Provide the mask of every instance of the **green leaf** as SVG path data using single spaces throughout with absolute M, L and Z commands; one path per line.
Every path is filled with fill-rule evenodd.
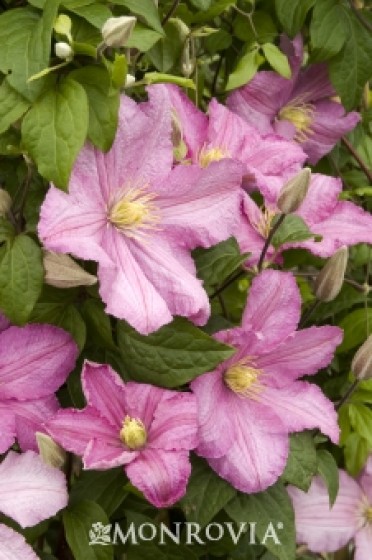
M 332 507 L 337 497 L 338 492 L 339 488 L 339 472 L 337 464 L 334 458 L 329 451 L 322 449 L 317 450 L 318 472 L 323 479 L 326 484 L 328 491 L 331 508 Z
M 104 311 L 104 306 L 101 301 L 94 299 L 89 299 L 84 302 L 81 310 L 88 328 L 88 340 L 95 345 L 105 346 L 108 349 L 115 351 L 118 350 L 113 339 L 112 330 L 109 316 Z
M 162 34 L 163 34 L 163 30 L 161 24 L 158 11 L 154 1 L 152 0 L 111 0 L 111 3 L 127 7 L 134 15 L 141 16 L 147 24 L 155 30 Z
M 225 90 L 228 91 L 234 89 L 246 84 L 253 78 L 257 71 L 259 67 L 260 63 L 260 56 L 258 52 L 257 47 L 244 55 L 239 61 L 235 69 L 229 76 Z
M 41 251 L 39 246 L 28 236 L 21 234 L 10 241 L 0 249 L 0 308 L 14 324 L 22 325 L 28 320 L 41 291 L 44 274 Z
M 343 49 L 334 57 L 330 60 L 329 65 L 330 78 L 344 105 L 347 111 L 359 104 L 364 86 L 368 80 L 372 77 L 372 58 L 370 55 L 372 48 L 372 34 L 366 30 L 356 17 L 350 10 L 345 8 L 344 13 L 345 22 L 347 27 L 347 40 Z
M 163 34 L 148 28 L 143 25 L 144 24 L 137 23 L 128 40 L 126 44 L 127 48 L 135 48 L 141 51 L 141 52 L 145 52 L 152 48 L 163 36 Z
M 292 38 L 299 32 L 304 24 L 307 14 L 315 3 L 315 0 L 275 0 L 275 4 L 277 16 L 285 31 Z
M 211 6 L 208 10 L 199 12 L 192 18 L 192 23 L 204 23 L 209 22 L 221 14 L 225 11 L 230 7 L 236 4 L 236 0 L 215 0 Z
M 309 488 L 313 477 L 317 471 L 317 457 L 314 442 L 311 433 L 306 432 L 290 435 L 290 451 L 286 467 L 282 477 L 284 481 L 297 487 L 306 492 Z
M 8 75 L 8 81 L 11 86 L 28 100 L 33 102 L 44 88 L 47 81 L 43 79 L 33 82 L 26 82 L 30 77 L 49 66 L 51 37 L 53 25 L 56 18 L 59 0 L 48 0 L 41 17 L 31 8 L 18 8 L 7 11 L 0 15 L 0 42 L 2 46 L 0 50 L 0 71 Z
M 363 404 L 359 404 L 350 403 L 348 406 L 349 415 L 351 424 L 356 432 L 362 437 L 367 440 L 370 446 L 372 446 L 372 410 Z
M 324 0 L 321 2 L 316 2 L 314 8 L 310 28 L 310 35 L 312 47 L 315 52 L 312 53 L 312 60 L 320 61 L 329 59 L 338 53 L 343 46 L 347 38 L 347 28 L 345 24 L 344 15 L 342 7 L 338 0 Z
M 351 433 L 348 437 L 345 443 L 344 450 L 346 467 L 349 473 L 354 477 L 358 475 L 365 464 L 369 455 L 371 450 L 371 446 L 367 440 L 363 438 L 357 433 Z
M 357 309 L 353 311 L 341 320 L 337 325 L 344 330 L 344 336 L 343 341 L 337 349 L 337 353 L 341 353 L 346 352 L 353 348 L 360 345 L 368 337 L 368 325 L 371 324 L 372 318 L 372 308 L 363 309 Z
M 269 488 L 264 492 L 250 495 L 239 493 L 239 495 L 226 505 L 225 510 L 230 517 L 237 523 L 243 523 L 253 519 L 257 524 L 256 529 L 257 536 L 264 545 L 275 555 L 281 560 L 294 560 L 295 556 L 295 543 L 296 537 L 295 533 L 294 516 L 291 501 L 284 486 L 279 482 Z M 270 523 L 271 523 L 281 544 L 276 544 L 272 537 L 265 539 L 265 535 Z
M 212 291 L 231 275 L 234 272 L 247 260 L 249 254 L 241 254 L 239 246 L 235 238 L 232 237 L 216 245 L 209 249 L 198 249 L 193 252 L 193 257 L 196 263 L 198 276 L 203 280 L 206 291 Z
M 88 98 L 89 104 L 89 115 L 88 138 L 93 144 L 103 151 L 108 151 L 111 147 L 117 130 L 120 96 L 118 90 L 111 91 L 111 81 L 109 73 L 105 68 L 97 66 L 86 66 L 70 73 L 70 77 L 81 84 L 84 88 Z
M 22 124 L 22 136 L 25 147 L 36 163 L 40 174 L 60 188 L 66 188 L 74 161 L 84 143 L 88 128 L 88 113 L 89 109 L 87 96 L 83 87 L 72 79 L 66 78 L 39 98 L 25 117 Z
M 146 84 L 161 83 L 172 83 L 178 85 L 187 89 L 195 89 L 195 85 L 192 79 L 187 78 L 179 76 L 155 72 L 146 73 L 143 79 Z
M 206 526 L 213 518 L 236 494 L 236 490 L 228 483 L 219 477 L 214 472 L 205 461 L 199 458 L 195 457 L 192 462 L 192 473 L 188 483 L 187 490 L 185 495 L 179 503 L 185 514 L 187 521 L 200 523 L 201 527 Z
M 118 90 L 122 88 L 125 84 L 128 71 L 128 66 L 126 56 L 121 54 L 115 53 L 115 57 L 111 67 L 111 79 L 113 87 Z M 118 97 L 118 104 L 120 100 Z M 119 92 L 114 92 L 117 93 L 119 96 Z
M 124 364 L 131 378 L 137 381 L 147 382 L 166 387 L 175 387 L 185 384 L 201 374 L 212 370 L 219 364 L 233 355 L 233 349 L 213 339 L 184 319 L 176 318 L 171 324 L 163 327 L 156 332 L 144 337 L 124 322 L 118 322 L 118 342 Z
M 273 246 L 277 248 L 284 244 L 302 241 L 313 238 L 315 234 L 312 234 L 305 222 L 301 217 L 293 214 L 288 214 L 274 235 L 272 241 Z M 275 222 L 279 217 L 277 216 L 273 221 L 272 226 Z
M 213 0 L 191 0 L 192 5 L 198 9 L 205 11 L 209 9 L 211 5 L 212 1 Z
M 258 42 L 259 44 L 274 41 L 278 33 L 276 26 L 270 14 L 263 11 L 254 11 L 252 17 L 255 33 L 254 32 L 251 24 L 248 18 L 238 13 L 234 20 L 234 35 L 245 43 L 253 43 Z
M 282 52 L 278 47 L 271 43 L 266 43 L 262 45 L 262 47 L 265 57 L 272 68 L 278 73 L 285 78 L 290 79 L 292 74 L 288 59 Z
M 127 494 L 124 490 L 126 480 L 122 467 L 115 469 L 110 469 L 106 471 L 82 471 L 80 477 L 72 487 L 70 494 L 70 505 L 74 505 L 85 500 L 91 500 L 98 504 L 104 511 L 110 517 L 120 505 L 123 501 Z
M 20 145 L 21 138 L 20 134 L 18 130 L 13 127 L 4 132 L 0 136 L 0 155 L 12 156 L 15 155 L 20 155 L 22 152 Z
M 109 8 L 100 4 L 91 3 L 90 5 L 86 5 L 78 7 L 69 7 L 70 10 L 77 15 L 83 18 L 96 28 L 101 29 L 104 24 L 112 15 L 112 14 Z
M 20 118 L 27 110 L 30 104 L 26 99 L 10 86 L 7 79 L 5 79 L 0 86 L 0 134 L 6 131 L 9 127 L 12 124 Z
M 105 546 L 99 545 L 90 546 L 89 542 L 93 524 L 100 522 L 106 527 L 110 524 L 109 520 L 106 514 L 100 506 L 92 501 L 83 501 L 67 509 L 63 514 L 63 523 L 67 542 L 72 551 L 75 560 L 113 560 L 114 557 L 112 545 Z
M 13 239 L 15 234 L 15 230 L 12 224 L 5 219 L 5 218 L 1 216 L 0 219 L 0 243 L 2 243 L 5 241 L 11 240 Z
M 182 36 L 181 36 L 178 24 L 170 20 L 164 27 L 165 32 L 165 36 L 160 39 L 147 53 L 147 55 L 156 68 L 161 72 L 166 72 L 172 68 L 178 61 L 181 55 L 183 45 L 184 41 Z

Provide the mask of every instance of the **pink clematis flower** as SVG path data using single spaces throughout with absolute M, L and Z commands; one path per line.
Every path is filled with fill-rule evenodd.
M 10 451 L 0 466 L 0 511 L 15 520 L 23 528 L 33 526 L 44 520 L 49 518 L 68 505 L 68 495 L 65 477 L 58 469 L 45 465 L 41 459 L 36 453 L 29 451 L 20 455 L 14 452 Z M 0 560 L 38 560 L 38 557 L 26 542 L 23 536 L 4 524 L 0 524 Z
M 372 243 L 372 215 L 353 203 L 339 200 L 339 195 L 342 189 L 342 184 L 340 179 L 313 173 L 308 193 L 303 203 L 295 214 L 301 217 L 308 226 L 312 233 L 322 236 L 322 241 L 309 240 L 285 245 L 280 250 L 292 247 L 301 247 L 307 249 L 312 253 L 323 258 L 331 256 L 342 246 L 351 246 L 361 242 Z M 273 218 L 279 211 L 275 205 L 280 191 L 271 183 L 261 190 L 266 202 L 266 208 L 263 210 L 258 207 L 248 194 L 244 194 L 242 218 L 234 234 L 238 241 L 242 252 L 250 252 L 249 265 L 256 264 L 263 247 L 265 240 L 269 233 Z M 271 258 L 275 252 L 272 246 L 267 256 Z
M 227 106 L 263 133 L 275 132 L 288 139 L 293 139 L 298 142 L 306 153 L 311 164 L 316 164 L 319 159 L 332 150 L 337 141 L 356 126 L 360 119 L 359 113 L 355 112 L 345 114 L 345 110 L 341 104 L 330 99 L 336 94 L 330 82 L 326 64 L 314 64 L 305 69 L 300 69 L 303 62 L 303 45 L 302 38 L 299 34 L 292 43 L 288 38 L 282 37 L 281 48 L 288 57 L 292 70 L 292 76 L 289 80 L 282 77 L 275 72 L 265 71 L 258 72 L 248 84 L 232 93 L 227 100 Z
M 316 385 L 297 380 L 302 376 L 313 374 L 330 363 L 335 349 L 342 339 L 342 330 L 332 326 L 316 327 L 295 331 L 300 317 L 301 298 L 292 274 L 267 269 L 253 280 L 241 327 L 217 333 L 216 338 L 236 348 L 236 354 L 213 371 L 196 378 L 190 385 L 197 399 L 199 415 L 199 433 L 200 443 L 195 452 L 207 459 L 212 469 L 238 489 L 248 493 L 261 491 L 274 483 L 283 472 L 288 454 L 289 433 L 317 427 L 337 443 L 339 433 L 337 415 L 332 404 Z
M 191 394 L 172 391 L 134 382 L 124 383 L 118 375 L 109 366 L 86 362 L 82 374 L 83 389 L 88 405 L 84 410 L 69 409 L 61 410 L 48 423 L 46 427 L 53 439 L 66 449 L 82 457 L 85 469 L 108 469 L 124 465 L 126 473 L 133 485 L 140 489 L 148 500 L 157 507 L 166 507 L 173 504 L 184 495 L 191 468 L 188 456 L 190 450 L 197 446 L 197 417 L 195 397 Z
M 54 414 L 59 407 L 58 402 L 54 394 L 66 380 L 69 373 L 73 370 L 78 353 L 77 347 L 71 336 L 61 329 L 50 325 L 31 324 L 21 328 L 14 326 L 9 327 L 0 334 L 0 420 L 1 424 L 0 441 L 0 453 L 4 453 L 14 442 L 16 437 L 22 450 L 37 449 L 35 437 L 35 432 L 41 429 L 43 422 Z
M 241 195 L 242 165 L 232 161 L 216 162 L 205 170 L 195 165 L 173 167 L 173 148 L 171 140 L 171 108 L 157 104 L 157 110 L 144 110 L 129 98 L 122 97 L 119 118 L 119 129 L 112 149 L 106 155 L 88 145 L 83 148 L 73 170 L 68 194 L 51 187 L 42 206 L 39 227 L 39 236 L 47 248 L 56 252 L 71 253 L 78 257 L 97 261 L 101 296 L 106 305 L 107 312 L 127 321 L 143 334 L 147 334 L 170 322 L 173 315 L 185 316 L 198 325 L 206 324 L 210 311 L 209 300 L 196 273 L 190 251 L 198 246 L 208 247 L 230 237 L 238 218 Z
M 197 164 L 203 168 L 208 167 L 212 162 L 224 159 L 234 159 L 241 162 L 244 166 L 244 187 L 248 189 L 263 186 L 269 181 L 279 187 L 287 179 L 299 170 L 306 159 L 306 155 L 299 146 L 290 141 L 285 140 L 274 134 L 264 136 L 238 116 L 214 99 L 210 102 L 207 116 L 194 105 L 190 100 L 177 86 L 169 84 L 159 84 L 148 87 L 150 102 L 142 107 L 146 110 L 147 105 L 156 111 L 160 110 L 160 106 L 168 105 L 171 109 L 173 116 L 173 136 L 176 157 L 180 162 Z
M 372 545 L 372 459 L 370 458 L 360 477 L 355 481 L 343 470 L 339 470 L 339 477 L 340 485 L 338 494 L 334 505 L 330 507 L 328 492 L 324 482 L 320 477 L 315 477 L 308 492 L 306 493 L 294 487 L 288 487 L 288 491 L 291 497 L 294 506 L 297 537 L 298 542 L 306 544 L 312 552 L 334 552 L 344 547 L 350 541 L 354 538 L 355 548 L 354 560 L 370 560 Z

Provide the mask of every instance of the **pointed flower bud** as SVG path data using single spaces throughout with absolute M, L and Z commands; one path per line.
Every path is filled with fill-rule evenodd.
M 359 380 L 364 380 L 372 378 L 372 336 L 371 334 L 358 350 L 355 355 L 352 361 L 351 370 Z
M 39 453 L 45 464 L 52 466 L 56 468 L 61 468 L 64 466 L 66 459 L 66 452 L 49 436 L 45 434 L 40 432 L 35 433 L 37 444 L 39 449 Z
M 74 57 L 74 52 L 72 48 L 68 43 L 64 42 L 57 42 L 55 45 L 55 53 L 58 58 L 65 60 L 70 60 Z
M 45 282 L 52 286 L 60 288 L 68 288 L 80 286 L 89 286 L 94 284 L 98 281 L 96 277 L 88 273 L 81 267 L 70 257 L 67 255 L 45 251 L 44 254 L 43 261 L 45 272 Z
M 277 202 L 277 206 L 280 211 L 285 214 L 293 213 L 299 208 L 306 197 L 311 179 L 311 171 L 309 168 L 305 168 L 285 184 L 282 189 Z
M 132 74 L 127 74 L 126 76 L 125 85 L 126 87 L 130 87 L 131 86 L 135 83 L 136 79 L 135 76 L 131 75 Z
M 315 281 L 314 289 L 317 299 L 324 302 L 329 302 L 335 299 L 342 287 L 344 281 L 344 277 L 348 260 L 348 250 L 346 246 L 343 246 L 329 259 L 323 268 L 319 273 Z
M 113 17 L 108 19 L 103 26 L 101 31 L 104 42 L 108 47 L 120 48 L 125 46 L 133 30 L 137 20 L 137 18 L 133 16 L 122 16 L 120 17 Z
M 11 207 L 12 202 L 11 198 L 9 194 L 6 190 L 2 189 L 0 189 L 0 216 L 5 216 L 10 209 Z
M 60 14 L 57 18 L 54 25 L 54 29 L 58 34 L 66 36 L 71 43 L 72 41 L 72 37 L 71 33 L 72 27 L 72 22 L 69 16 L 68 16 L 64 14 Z

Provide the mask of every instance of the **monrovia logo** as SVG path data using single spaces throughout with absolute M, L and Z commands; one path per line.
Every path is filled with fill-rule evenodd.
M 137 525 L 131 522 L 124 532 L 118 523 L 105 525 L 99 522 L 93 524 L 89 533 L 89 545 L 99 545 L 104 546 L 122 544 L 138 545 L 142 542 L 154 541 L 159 545 L 165 545 L 169 542 L 188 545 L 199 544 L 203 545 L 210 541 L 218 541 L 228 535 L 236 546 L 240 539 L 248 533 L 248 544 L 265 544 L 270 539 L 277 545 L 282 545 L 277 531 L 284 529 L 284 525 L 280 522 L 275 524 L 270 522 L 267 526 L 261 540 L 256 533 L 257 522 L 242 522 L 236 525 L 232 522 L 216 523 L 211 523 L 204 527 L 197 523 L 191 522 L 179 522 L 172 524 L 172 529 L 163 523 L 156 524 L 148 522 Z

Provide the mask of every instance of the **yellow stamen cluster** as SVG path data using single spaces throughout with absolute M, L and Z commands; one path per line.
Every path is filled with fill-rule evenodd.
M 270 232 L 272 224 L 273 218 L 275 217 L 276 213 L 275 211 L 267 208 L 265 208 L 262 213 L 262 217 L 258 223 L 254 224 L 254 226 L 257 232 L 265 239 L 267 238 Z
M 147 432 L 145 427 L 142 421 L 138 419 L 132 418 L 130 416 L 126 416 L 123 422 L 123 426 L 120 432 L 120 437 L 121 441 L 125 444 L 132 450 L 136 450 L 140 449 L 144 447 L 147 441 Z
M 157 208 L 153 201 L 157 196 L 153 193 L 149 193 L 146 188 L 133 188 L 127 190 L 120 199 L 113 203 L 109 209 L 108 216 L 108 220 L 118 229 L 130 237 L 141 237 L 145 230 L 154 229 L 159 221 Z
M 314 105 L 301 101 L 301 98 L 296 98 L 281 109 L 278 116 L 280 120 L 289 120 L 296 128 L 295 140 L 301 143 L 306 141 L 312 133 L 311 127 L 314 119 Z
M 239 395 L 251 398 L 257 398 L 257 396 L 260 392 L 262 388 L 259 378 L 262 372 L 245 361 L 243 361 L 235 364 L 226 370 L 224 377 L 225 384 L 235 393 Z
M 207 148 L 203 147 L 199 154 L 199 165 L 203 168 L 208 167 L 211 163 L 215 161 L 219 161 L 224 158 L 228 157 L 228 153 L 226 150 L 217 147 L 213 148 Z

